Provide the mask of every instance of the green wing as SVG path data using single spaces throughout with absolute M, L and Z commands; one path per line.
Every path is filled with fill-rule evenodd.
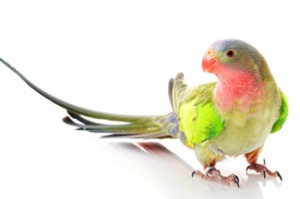
M 201 85 L 197 87 L 191 88 L 187 87 L 184 82 L 183 75 L 179 73 L 173 82 L 172 88 L 170 93 L 172 94 L 171 103 L 172 103 L 174 112 L 176 112 L 178 119 L 179 127 L 181 135 L 178 137 L 180 138 L 184 137 L 183 143 L 189 147 L 193 148 L 196 143 L 203 142 L 207 140 L 211 140 L 222 132 L 224 128 L 224 124 L 221 117 L 215 108 L 213 100 L 213 91 L 215 87 L 216 83 L 212 83 Z
M 280 109 L 280 114 L 278 119 L 274 124 L 272 128 L 271 133 L 274 133 L 280 130 L 285 122 L 288 116 L 288 102 L 286 97 L 282 91 L 281 90 L 281 95 L 282 101 Z

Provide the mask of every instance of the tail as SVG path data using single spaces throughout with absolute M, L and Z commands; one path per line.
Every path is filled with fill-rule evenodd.
M 152 138 L 171 138 L 176 137 L 178 129 L 177 119 L 175 114 L 172 113 L 164 115 L 152 116 L 140 116 L 124 115 L 114 114 L 102 112 L 91 110 L 74 105 L 57 98 L 51 95 L 38 87 L 32 83 L 21 73 L 7 62 L 0 57 L 0 61 L 23 80 L 26 84 L 38 93 L 52 102 L 61 107 L 67 110 L 69 115 L 62 119 L 66 123 L 77 127 L 77 130 L 84 130 L 97 133 L 106 133 L 101 137 L 118 137 L 139 138 L 143 138 L 147 139 Z M 102 123 L 91 121 L 83 117 L 83 116 L 91 118 L 100 119 Z M 118 124 L 109 124 L 104 121 L 111 121 L 118 122 Z

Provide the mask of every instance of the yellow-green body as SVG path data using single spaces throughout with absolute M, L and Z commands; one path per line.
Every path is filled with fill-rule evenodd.
M 198 159 L 202 164 L 207 165 L 213 161 L 218 161 L 228 156 L 236 156 L 248 153 L 257 149 L 263 146 L 266 139 L 270 133 L 275 123 L 278 119 L 280 115 L 280 110 L 284 96 L 280 91 L 275 84 L 267 85 L 272 89 L 266 89 L 265 99 L 255 103 L 246 109 L 241 111 L 238 106 L 233 109 L 224 112 L 219 110 L 214 99 L 214 91 L 216 84 L 212 83 L 210 84 L 202 85 L 192 89 L 185 91 L 186 96 L 182 97 L 182 103 L 178 107 L 178 118 L 180 131 L 184 132 L 186 139 L 183 140 L 183 143 L 190 148 L 194 148 Z
M 179 137 L 185 145 L 195 150 L 197 158 L 204 166 L 208 166 L 223 159 L 228 156 L 234 156 L 243 155 L 262 148 L 268 135 L 281 129 L 288 115 L 288 104 L 286 98 L 277 86 L 263 57 L 249 46 L 240 46 L 241 51 L 240 54 L 244 53 L 243 49 L 249 50 L 254 55 L 249 59 L 239 60 L 240 64 L 249 68 L 247 70 L 241 69 L 239 65 L 233 67 L 229 65 L 230 59 L 225 57 L 218 63 L 213 62 L 214 67 L 218 67 L 217 75 L 220 80 L 216 83 L 206 84 L 191 88 L 186 85 L 182 74 L 178 74 L 173 82 L 172 91 L 172 103 L 175 111 L 178 117 L 179 129 L 180 134 L 184 135 Z M 222 49 L 218 43 L 218 48 L 215 56 L 222 56 Z M 247 50 L 244 57 L 247 57 L 249 52 Z M 208 56 L 211 56 L 211 49 Z M 232 48 L 229 45 L 228 49 Z

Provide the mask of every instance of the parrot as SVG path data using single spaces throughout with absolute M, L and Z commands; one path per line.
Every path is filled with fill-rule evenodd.
M 64 101 L 44 91 L 30 81 L 14 67 L 0 57 L 1 62 L 24 81 L 28 86 L 47 99 L 66 110 L 68 114 L 62 119 L 66 124 L 74 126 L 78 130 L 82 130 L 94 133 L 101 133 L 101 138 L 117 138 L 150 139 L 160 139 L 171 138 L 178 139 L 187 147 L 194 150 L 197 159 L 203 167 L 203 172 L 199 170 L 192 171 L 192 178 L 196 175 L 206 181 L 210 181 L 230 186 L 235 185 L 240 188 L 240 181 L 237 175 L 233 174 L 225 176 L 216 168 L 216 164 L 230 157 L 244 156 L 249 165 L 245 171 L 252 170 L 265 178 L 268 176 L 278 178 L 282 181 L 282 175 L 277 171 L 271 171 L 266 165 L 264 160 L 263 164 L 258 163 L 258 157 L 262 150 L 265 142 L 269 135 L 279 131 L 283 126 L 288 116 L 288 101 L 283 92 L 277 85 L 265 59 L 256 48 L 244 41 L 236 39 L 224 39 L 212 43 L 204 54 L 202 61 L 202 71 L 216 75 L 217 81 L 190 87 L 186 82 L 183 73 L 179 73 L 168 81 L 168 94 L 172 109 L 169 113 L 162 115 L 128 115 L 103 112 L 83 108 Z

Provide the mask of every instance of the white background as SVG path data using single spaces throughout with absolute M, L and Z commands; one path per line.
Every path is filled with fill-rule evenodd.
M 8 69 L 1 65 L 0 70 L 0 198 L 6 199 L 17 198 L 141 198 L 212 198 L 216 197 L 231 198 L 281 198 L 297 194 L 299 187 L 300 150 L 299 139 L 299 92 L 300 88 L 299 71 L 300 66 L 299 49 L 300 25 L 299 1 L 232 1 L 176 1 L 154 0 L 150 1 L 118 0 L 103 1 L 95 0 L 54 0 L 50 1 L 30 0 L 24 1 L 11 0 L 0 2 L 0 56 L 16 67 L 38 86 L 58 97 L 75 104 L 97 110 L 129 114 L 163 114 L 171 110 L 168 100 L 167 91 L 168 79 L 180 71 L 184 72 L 188 82 L 192 84 L 204 83 L 216 79 L 211 75 L 202 73 L 200 64 L 203 54 L 210 43 L 223 38 L 235 38 L 244 40 L 257 47 L 267 60 L 278 84 L 285 92 L 290 102 L 290 113 L 288 121 L 281 132 L 270 136 L 260 157 L 260 162 L 264 157 L 270 169 L 278 169 L 284 178 L 282 183 L 268 178 L 264 181 L 261 176 L 245 174 L 246 162 L 241 156 L 217 164 L 224 174 L 236 173 L 241 178 L 241 188 L 227 187 L 205 182 L 198 178 L 191 179 L 190 174 L 195 169 L 202 169 L 191 150 L 187 149 L 177 140 L 165 140 L 160 142 L 171 150 L 153 153 L 147 153 L 134 145 L 101 140 L 98 135 L 79 132 L 61 122 L 61 118 L 66 115 L 65 111 L 44 99 L 30 89 Z

